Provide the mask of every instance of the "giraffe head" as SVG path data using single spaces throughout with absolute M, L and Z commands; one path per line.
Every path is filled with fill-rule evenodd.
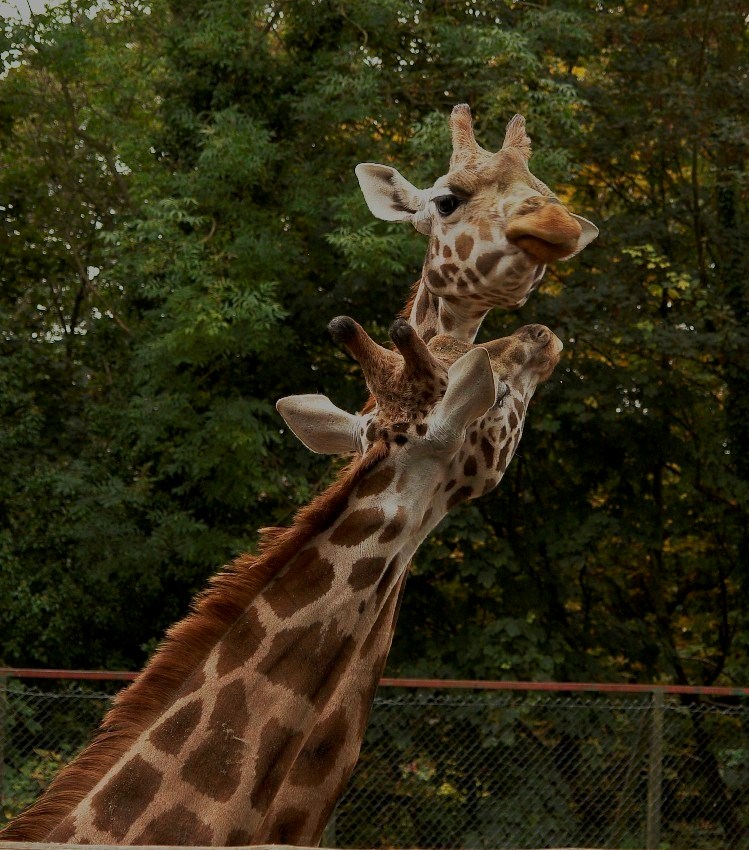
M 422 279 L 431 293 L 458 307 L 457 313 L 484 313 L 495 305 L 511 309 L 521 307 L 542 279 L 547 262 L 573 257 L 599 234 L 596 225 L 568 211 L 547 187 L 530 172 L 531 141 L 526 132 L 524 118 L 517 114 L 508 124 L 502 149 L 494 153 L 482 149 L 475 140 L 470 109 L 465 103 L 454 107 L 450 120 L 453 148 L 449 171 L 429 189 L 418 189 L 390 166 L 370 163 L 359 164 L 355 170 L 366 201 L 374 216 L 389 221 L 409 221 L 430 239 Z
M 487 493 L 498 483 L 520 439 L 527 406 L 538 384 L 548 379 L 559 360 L 562 343 L 546 326 L 526 325 L 510 336 L 480 345 L 472 345 L 442 334 L 426 344 L 403 318 L 392 324 L 389 335 L 397 351 L 378 346 L 353 319 L 338 316 L 329 326 L 334 337 L 358 362 L 377 405 L 369 413 L 351 414 L 340 409 L 324 395 L 300 395 L 281 399 L 276 406 L 292 431 L 308 448 L 321 453 L 369 452 L 386 443 L 390 460 L 403 467 L 439 465 L 446 511 L 458 502 Z

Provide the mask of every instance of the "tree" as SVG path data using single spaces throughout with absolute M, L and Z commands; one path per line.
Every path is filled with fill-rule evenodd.
M 741 3 L 597 4 L 576 0 L 546 5 L 484 2 L 462 5 L 402 0 L 179 2 L 93 4 L 72 2 L 4 32 L 8 71 L 0 80 L 4 249 L 0 260 L 4 415 L 0 593 L 12 602 L 0 612 L 3 661 L 20 663 L 138 665 L 163 628 L 185 611 L 189 597 L 221 562 L 254 544 L 256 527 L 280 523 L 330 475 L 329 460 L 312 457 L 282 431 L 272 403 L 285 393 L 321 391 L 352 410 L 365 400 L 360 376 L 330 343 L 324 327 L 335 314 L 350 313 L 381 339 L 418 275 L 424 246 L 421 236 L 369 218 L 352 172 L 359 160 L 390 161 L 415 182 L 427 185 L 447 166 L 449 108 L 469 101 L 483 145 L 498 148 L 508 117 L 524 111 L 534 143 L 534 171 L 603 230 L 596 246 L 555 270 L 519 314 L 493 314 L 482 337 L 497 337 L 531 320 L 548 324 L 566 340 L 564 365 L 533 403 L 524 440 L 497 494 L 452 516 L 420 553 L 407 588 L 391 671 L 486 678 L 617 678 L 707 683 L 744 678 L 747 473 L 744 461 L 746 316 L 746 30 Z M 93 614 L 82 623 L 78 610 L 94 598 Z

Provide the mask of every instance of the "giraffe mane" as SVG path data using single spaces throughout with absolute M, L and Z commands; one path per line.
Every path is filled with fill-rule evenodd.
M 352 460 L 329 487 L 296 513 L 292 525 L 287 528 L 261 529 L 260 555 L 240 555 L 210 579 L 207 587 L 193 600 L 191 613 L 167 630 L 164 640 L 133 683 L 119 692 L 92 742 L 58 774 L 42 795 L 0 832 L 0 841 L 43 841 L 52 831 L 83 799 L 178 695 L 186 680 L 268 583 L 304 545 L 328 528 L 344 508 L 351 493 L 363 476 L 389 454 L 389 445 L 378 440 L 364 456 Z

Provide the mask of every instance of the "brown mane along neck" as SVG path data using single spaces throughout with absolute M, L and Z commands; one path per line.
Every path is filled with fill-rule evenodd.
M 389 454 L 389 446 L 380 440 L 362 457 L 353 460 L 326 490 L 297 512 L 291 527 L 269 529 L 261 538 L 259 556 L 241 555 L 210 579 L 207 587 L 193 601 L 190 613 L 167 631 L 165 638 L 136 680 L 118 694 L 104 719 L 94 740 L 69 764 L 61 771 L 38 800 L 0 832 L 0 839 L 8 841 L 43 841 L 86 796 L 127 751 L 137 739 L 179 695 L 186 681 L 251 603 L 297 552 L 331 525 L 344 509 L 354 488 L 369 471 Z

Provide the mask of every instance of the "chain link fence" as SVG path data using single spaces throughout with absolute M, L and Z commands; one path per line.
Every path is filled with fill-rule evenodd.
M 695 695 L 669 696 L 660 691 L 634 694 L 454 690 L 448 691 L 386 687 L 379 690 L 357 768 L 321 842 L 327 847 L 516 848 L 586 847 L 607 848 L 678 848 L 684 850 L 749 848 L 749 700 L 744 696 L 715 698 Z M 112 698 L 114 684 L 93 689 L 81 684 L 53 682 L 30 686 L 18 680 L 0 681 L 0 824 L 33 800 L 57 771 L 86 742 Z

